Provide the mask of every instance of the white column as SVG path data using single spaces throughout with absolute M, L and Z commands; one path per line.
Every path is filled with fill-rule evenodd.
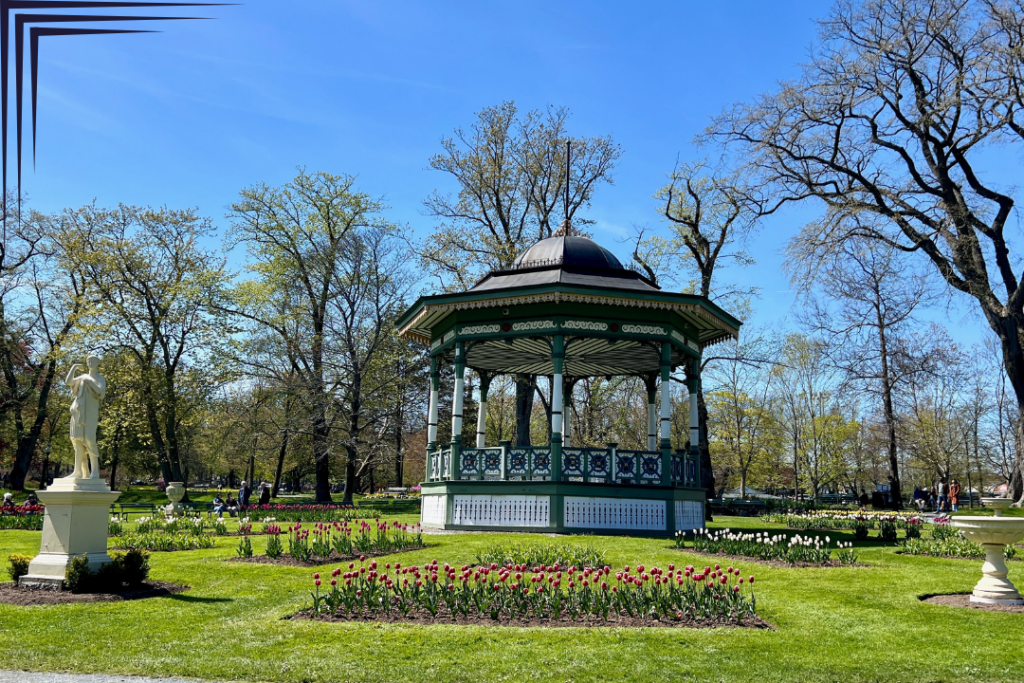
M 481 392 L 481 399 L 478 405 L 477 431 L 476 434 L 476 448 L 485 448 L 486 425 L 487 407 L 487 401 L 484 394 Z
M 431 376 L 431 387 L 429 400 L 428 421 L 428 434 L 427 436 L 428 444 L 435 444 L 437 440 L 438 411 L 439 395 L 439 382 L 437 376 Z
M 465 361 L 460 355 L 464 352 L 460 344 L 456 344 L 455 381 L 453 400 L 452 440 L 456 441 L 456 436 L 460 436 L 462 432 L 464 399 Z

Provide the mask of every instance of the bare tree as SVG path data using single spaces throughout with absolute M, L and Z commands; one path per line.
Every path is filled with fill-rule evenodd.
M 483 109 L 470 129 L 457 128 L 453 136 L 442 140 L 442 152 L 430 158 L 430 167 L 452 176 L 459 188 L 455 197 L 435 190 L 424 202 L 428 214 L 441 221 L 435 231 L 417 248 L 427 271 L 447 289 L 469 289 L 477 279 L 490 270 L 509 268 L 520 253 L 536 241 L 550 237 L 561 218 L 583 223 L 575 214 L 589 203 L 598 184 L 612 182 L 611 172 L 622 151 L 609 137 L 572 137 L 568 131 L 569 109 L 551 106 L 545 111 L 529 111 L 522 115 L 513 101 Z M 535 377 L 521 375 L 516 377 L 517 413 L 517 445 L 530 445 L 530 423 L 537 386 Z M 566 143 L 571 143 L 571 158 L 567 158 Z
M 780 202 L 817 198 L 826 209 L 823 219 L 807 226 L 800 239 L 824 253 L 855 237 L 879 241 L 929 262 L 952 289 L 972 297 L 986 321 L 1000 339 L 1004 367 L 1017 401 L 1017 411 L 1024 415 L 1024 283 L 1017 272 L 1006 230 L 1012 223 L 1015 198 L 988 173 L 992 145 L 1024 142 L 1021 44 L 1024 5 L 1020 1 L 972 3 L 967 0 L 840 0 L 822 25 L 820 45 L 799 80 L 782 84 L 776 91 L 725 111 L 713 124 L 709 134 L 739 145 L 756 180 Z M 1012 495 L 1019 503 L 1024 493 L 1024 439 L 1018 438 L 1011 483 Z M 880 221 L 849 220 L 860 214 L 874 214 Z
M 908 332 L 915 323 L 913 315 L 928 290 L 926 279 L 914 272 L 897 250 L 886 244 L 871 240 L 849 240 L 827 254 L 826 260 L 817 267 L 809 269 L 805 266 L 810 260 L 801 252 L 798 241 L 789 249 L 795 282 L 818 284 L 825 300 L 813 299 L 809 301 L 809 312 L 802 316 L 802 322 L 825 342 L 822 348 L 827 360 L 843 373 L 846 387 L 854 391 L 865 391 L 880 398 L 886 439 L 890 489 L 895 507 L 901 506 L 901 483 L 898 454 L 896 395 L 916 373 L 931 371 L 933 364 L 929 346 L 919 348 Z

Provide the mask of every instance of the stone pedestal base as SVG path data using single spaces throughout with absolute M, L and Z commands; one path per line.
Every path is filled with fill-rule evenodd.
M 982 568 L 983 576 L 974 589 L 971 598 L 971 602 L 989 604 L 1022 605 L 1024 601 L 1014 585 L 1007 579 L 1008 569 L 1004 560 L 1004 545 L 984 544 L 986 559 Z
M 111 491 L 104 481 L 99 479 L 57 479 L 46 491 L 37 492 L 38 498 L 45 506 L 45 511 L 40 553 L 30 562 L 28 574 L 19 580 L 19 586 L 58 586 L 64 579 L 66 570 L 74 557 L 88 555 L 90 569 L 95 570 L 111 560 L 106 551 L 109 520 L 109 506 L 120 496 L 120 492 Z

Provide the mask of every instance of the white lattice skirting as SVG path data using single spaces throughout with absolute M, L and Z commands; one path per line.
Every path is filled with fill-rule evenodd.
M 564 525 L 569 528 L 666 531 L 666 501 L 605 498 L 575 497 L 565 496 L 564 501 Z
M 446 501 L 446 497 L 437 495 L 422 496 L 421 507 L 421 523 L 425 525 L 437 526 L 441 526 L 445 524 Z
M 456 495 L 454 498 L 452 523 L 456 525 L 501 527 L 547 527 L 550 523 L 550 500 L 548 496 L 514 495 Z
M 703 502 L 699 501 L 675 501 L 675 518 L 677 531 L 690 531 L 704 528 L 705 523 L 704 506 Z

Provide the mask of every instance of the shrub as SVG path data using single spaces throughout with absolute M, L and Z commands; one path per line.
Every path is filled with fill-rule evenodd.
M 240 539 L 236 552 L 238 557 L 249 558 L 253 556 L 253 551 L 251 541 L 247 534 Z
M 132 587 L 138 586 L 145 582 L 148 578 L 150 570 L 148 552 L 136 549 L 132 549 L 122 553 L 118 552 L 112 554 L 113 564 L 120 568 L 120 582 Z
M 28 568 L 32 558 L 31 556 L 16 554 L 12 554 L 8 556 L 9 566 L 8 573 L 12 581 L 17 582 L 20 577 L 28 574 Z
M 94 575 L 89 566 L 88 555 L 81 555 L 73 558 L 65 573 L 65 586 L 72 592 L 78 593 L 87 591 L 92 588 L 92 579 Z
M 114 517 L 110 519 L 108 526 L 108 536 L 116 537 L 122 535 L 124 531 L 123 524 L 119 518 Z
M 357 568 L 350 564 L 349 571 L 333 570 L 329 586 L 322 591 L 320 575 L 315 573 L 312 611 L 317 614 L 358 614 L 385 615 L 394 612 L 406 615 L 417 609 L 436 616 L 442 607 L 453 616 L 529 618 L 609 619 L 609 615 L 635 617 L 645 620 L 720 619 L 754 617 L 753 577 L 744 580 L 739 569 L 686 568 L 626 567 L 612 574 L 610 567 L 588 568 L 516 565 L 456 568 L 447 564 L 440 569 L 435 561 L 422 567 L 403 567 L 398 563 L 381 568 L 374 560 Z
M 44 516 L 40 513 L 31 513 L 19 514 L 18 513 L 11 515 L 0 515 L 0 530 L 20 530 L 37 531 L 42 530 Z
M 514 565 L 519 564 L 530 566 L 552 566 L 556 564 L 561 566 L 594 567 L 604 565 L 605 552 L 590 545 L 578 545 L 570 543 L 545 544 L 516 542 L 497 542 L 490 545 L 475 556 L 478 564 L 487 565 L 494 563 L 500 566 L 505 566 L 510 563 Z
M 227 534 L 227 524 L 222 518 L 218 518 L 213 521 L 212 528 L 215 534 L 219 536 Z

